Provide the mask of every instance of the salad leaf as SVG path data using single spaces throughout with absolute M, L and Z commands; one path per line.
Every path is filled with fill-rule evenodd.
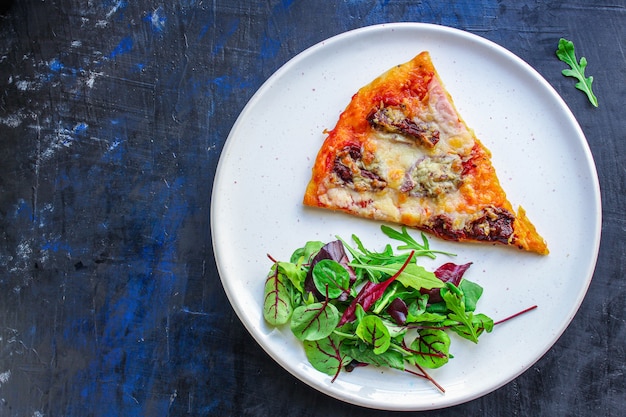
M 312 270 L 313 280 L 317 290 L 321 293 L 328 292 L 328 298 L 337 298 L 344 295 L 346 300 L 349 293 L 350 275 L 346 269 L 336 261 L 329 259 L 324 259 L 315 264 Z
M 387 313 L 394 319 L 397 324 L 403 325 L 407 322 L 407 318 L 409 313 L 408 308 L 404 300 L 400 297 L 396 297 L 390 304 L 387 308 Z
M 311 341 L 318 340 L 328 337 L 332 333 L 339 321 L 339 313 L 336 307 L 326 301 L 323 303 L 316 303 L 309 305 L 300 306 L 294 310 L 291 320 L 291 330 L 298 339 Z
M 459 285 L 460 288 L 464 295 L 465 309 L 467 311 L 472 311 L 472 312 L 476 310 L 478 301 L 482 295 L 484 289 L 479 285 L 473 282 L 467 280 L 463 280 Z
M 345 350 L 348 356 L 362 364 L 368 364 L 381 367 L 388 367 L 393 369 L 404 370 L 405 358 L 401 352 L 389 349 L 382 353 L 378 354 L 374 353 L 372 349 L 370 349 L 366 346 L 359 344 L 352 345 L 348 344 L 343 344 L 348 347 Z
M 305 354 L 311 365 L 317 370 L 333 377 L 333 382 L 339 374 L 342 368 L 350 362 L 351 358 L 341 349 L 342 341 L 340 337 L 331 334 L 331 335 L 323 339 L 315 341 L 304 341 L 303 343 Z
M 361 319 L 356 329 L 356 334 L 359 338 L 373 347 L 372 352 L 377 355 L 386 352 L 391 343 L 390 332 L 383 322 L 382 319 L 374 315 L 367 315 L 362 319 Z
M 454 256 L 454 254 L 438 251 L 432 251 L 425 234 L 421 232 L 422 244 L 418 243 L 408 232 L 406 227 L 402 226 L 401 233 L 386 225 L 382 225 L 381 228 L 382 232 L 392 239 L 403 241 L 406 244 L 397 247 L 398 250 L 411 250 L 415 252 L 416 256 L 426 256 L 435 259 L 437 254 L 445 254 L 450 256 Z
M 264 318 L 270 325 L 279 326 L 287 323 L 290 319 L 293 311 L 289 289 L 287 285 L 288 281 L 284 273 L 282 273 L 276 262 L 272 267 L 265 284 L 263 314 Z
M 413 263 L 403 264 L 396 263 L 387 265 L 366 265 L 351 263 L 349 265 L 355 268 L 362 268 L 385 273 L 386 274 L 394 274 L 400 272 L 396 278 L 400 282 L 406 287 L 411 287 L 415 289 L 426 289 L 439 288 L 443 287 L 443 282 L 437 278 L 433 272 L 426 271 L 423 267 Z
M 566 69 L 562 70 L 562 75 L 576 78 L 578 81 L 575 85 L 576 88 L 584 92 L 593 106 L 598 108 L 598 101 L 592 90 L 593 76 L 585 77 L 585 70 L 587 66 L 587 61 L 585 57 L 582 56 L 579 63 L 577 59 L 573 42 L 563 38 L 561 38 L 558 43 L 558 47 L 556 54 L 559 59 L 569 65 L 571 69 Z
M 342 316 L 339 323 L 340 326 L 346 322 L 354 320 L 356 308 L 359 305 L 366 311 L 381 297 L 388 286 L 401 274 L 403 270 L 409 263 L 412 257 L 411 253 L 401 268 L 388 279 L 381 283 L 367 282 L 351 303 Z
M 320 241 L 308 241 L 304 246 L 294 251 L 290 259 L 291 263 L 300 265 L 304 263 L 309 263 L 312 256 L 318 253 L 325 244 Z
M 299 265 L 289 262 L 278 262 L 277 267 L 282 274 L 291 282 L 295 289 L 301 292 L 303 291 L 303 287 L 306 276 L 306 271 Z
M 438 368 L 447 363 L 449 359 L 450 338 L 445 331 L 438 329 L 424 329 L 419 332 L 419 336 L 411 345 L 411 349 L 415 351 L 415 355 L 411 359 L 412 363 L 431 369 Z
M 446 283 L 446 288 L 442 289 L 442 297 L 448 309 L 452 312 L 448 316 L 450 320 L 458 322 L 450 327 L 454 330 L 454 331 L 463 337 L 475 343 L 478 343 L 478 337 L 477 330 L 474 326 L 473 319 L 473 312 L 466 312 L 465 299 L 464 295 L 459 288 L 450 283 Z
M 322 246 L 320 250 L 313 256 L 309 266 L 309 269 L 306 277 L 304 286 L 306 292 L 312 292 L 319 299 L 323 298 L 321 291 L 318 291 L 313 278 L 313 271 L 316 264 L 321 261 L 326 259 L 333 260 L 345 267 L 352 281 L 356 280 L 356 277 L 352 268 L 348 267 L 348 258 L 341 241 L 337 240 L 328 243 Z

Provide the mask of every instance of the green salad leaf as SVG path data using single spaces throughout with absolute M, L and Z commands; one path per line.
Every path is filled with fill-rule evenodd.
M 569 65 L 571 69 L 566 69 L 562 70 L 562 75 L 576 78 L 578 81 L 575 85 L 576 88 L 586 93 L 589 100 L 594 107 L 598 107 L 598 101 L 592 90 L 593 76 L 585 77 L 585 70 L 587 66 L 587 61 L 585 57 L 582 56 L 579 63 L 577 59 L 573 42 L 563 38 L 559 40 L 558 48 L 556 54 L 559 59 Z

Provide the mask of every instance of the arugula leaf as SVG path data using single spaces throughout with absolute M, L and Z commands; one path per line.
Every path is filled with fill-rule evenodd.
M 558 48 L 556 52 L 557 57 L 562 61 L 568 64 L 572 68 L 562 70 L 562 75 L 576 78 L 578 81 L 575 85 L 576 88 L 586 93 L 589 100 L 593 106 L 598 107 L 598 101 L 592 90 L 593 76 L 585 77 L 585 70 L 587 65 L 587 61 L 585 57 L 581 57 L 580 63 L 578 63 L 573 42 L 563 38 L 559 40 Z
M 397 247 L 398 250 L 411 250 L 415 252 L 415 256 L 426 256 L 435 259 L 437 254 L 444 254 L 450 256 L 456 256 L 456 255 L 448 252 L 436 251 L 431 250 L 427 239 L 424 233 L 421 232 L 422 244 L 418 243 L 408 232 L 406 227 L 402 226 L 401 233 L 386 225 L 381 225 L 381 230 L 384 234 L 393 239 L 405 242 L 405 244 Z
M 452 313 L 448 314 L 449 319 L 459 323 L 451 328 L 458 334 L 475 343 L 478 343 L 478 337 L 477 330 L 474 326 L 472 312 L 467 312 L 465 304 L 464 295 L 460 289 L 450 283 L 446 283 L 446 287 L 441 292 L 445 303 L 447 307 Z

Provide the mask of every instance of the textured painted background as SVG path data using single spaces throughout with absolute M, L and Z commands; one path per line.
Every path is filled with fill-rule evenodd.
M 604 207 L 602 248 L 592 285 L 577 317 L 552 350 L 524 375 L 495 392 L 464 405 L 425 415 L 554 416 L 622 415 L 626 405 L 625 183 L 626 119 L 623 114 L 626 94 L 626 5 L 623 0 L 570 1 L 438 0 L 410 1 L 278 1 L 182 0 L 167 2 L 140 0 L 3 0 L 0 11 L 0 416 L 105 416 L 226 415 L 241 416 L 386 415 L 332 400 L 291 377 L 259 348 L 234 315 L 219 281 L 211 247 L 209 210 L 213 176 L 224 140 L 245 103 L 271 74 L 299 52 L 332 35 L 371 24 L 401 21 L 429 22 L 464 29 L 502 45 L 533 65 L 563 96 L 584 129 L 598 166 Z M 588 61 L 600 107 L 593 110 L 572 80 L 561 76 L 554 54 L 559 37 L 571 38 Z

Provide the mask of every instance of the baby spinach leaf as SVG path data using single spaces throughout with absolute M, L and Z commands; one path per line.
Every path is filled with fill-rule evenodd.
M 465 279 L 460 283 L 459 287 L 464 294 L 465 308 L 466 311 L 475 311 L 477 306 L 478 301 L 482 295 L 484 289 L 479 285 L 473 282 L 469 281 Z
M 312 274 L 314 283 L 318 291 L 323 294 L 327 291 L 328 297 L 334 299 L 344 295 L 345 300 L 350 293 L 349 287 L 350 285 L 350 275 L 346 269 L 336 261 L 329 259 L 324 259 L 315 264 Z
M 383 322 L 378 316 L 372 315 L 367 315 L 361 319 L 356 329 L 356 334 L 359 338 L 373 347 L 373 353 L 378 354 L 384 353 L 389 348 L 391 341 L 391 339 L 389 331 Z
M 355 281 L 356 277 L 353 270 L 348 265 L 348 258 L 341 240 L 337 240 L 325 244 L 313 258 L 310 265 L 304 285 L 307 292 L 313 292 L 318 299 L 322 298 L 322 292 L 318 291 L 313 280 L 313 270 L 316 264 L 321 261 L 327 259 L 333 260 L 344 266 L 350 275 L 351 281 Z
M 339 320 L 339 313 L 336 307 L 327 301 L 324 302 L 301 306 L 296 308 L 293 312 L 290 326 L 293 333 L 299 340 L 320 340 L 330 335 L 338 324 Z

